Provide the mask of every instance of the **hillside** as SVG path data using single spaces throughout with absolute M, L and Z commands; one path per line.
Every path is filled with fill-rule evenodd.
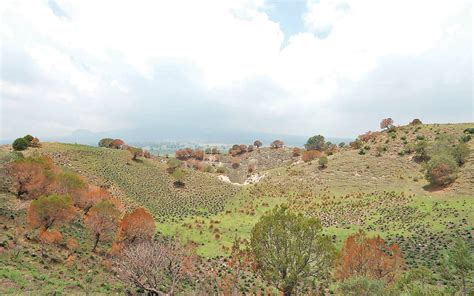
M 316 161 L 305 163 L 292 156 L 290 148 L 274 149 L 264 148 L 242 155 L 240 167 L 234 170 L 230 164 L 230 157 L 224 154 L 220 160 L 227 169 L 229 178 L 240 183 L 247 177 L 247 165 L 252 158 L 258 161 L 257 172 L 265 177 L 257 184 L 241 186 L 220 181 L 217 173 L 207 173 L 186 168 L 185 188 L 175 188 L 164 158 L 141 159 L 133 161 L 128 151 L 69 144 L 46 143 L 40 148 L 28 148 L 23 155 L 49 155 L 62 169 L 74 171 L 83 176 L 91 183 L 105 188 L 122 200 L 128 209 L 143 206 L 154 215 L 159 234 L 177 238 L 184 243 L 194 243 L 198 254 L 214 262 L 228 256 L 235 237 L 248 239 L 254 225 L 265 212 L 279 204 L 288 204 L 290 208 L 307 216 L 318 217 L 325 228 L 325 232 L 339 248 L 347 236 L 361 229 L 372 235 L 380 235 L 388 242 L 398 244 L 409 268 L 421 265 L 429 267 L 434 273 L 433 283 L 444 284 L 438 267 L 443 253 L 451 246 L 456 236 L 460 236 L 474 247 L 474 140 L 468 142 L 471 153 L 467 161 L 460 169 L 458 179 L 448 187 L 435 190 L 429 186 L 424 177 L 422 164 L 414 159 L 412 154 L 404 152 L 409 144 L 424 139 L 431 144 L 439 134 L 460 137 L 471 124 L 458 124 L 400 126 L 393 132 L 378 132 L 363 145 L 364 154 L 360 154 L 360 149 L 340 148 L 332 155 L 326 168 L 321 168 Z M 123 285 L 109 272 L 105 246 L 98 255 L 89 251 L 92 243 L 88 238 L 86 230 L 79 220 L 61 228 L 61 233 L 79 242 L 79 248 L 72 250 L 64 243 L 45 260 L 37 256 L 40 247 L 25 223 L 25 215 L 29 202 L 19 201 L 8 190 L 8 178 L 3 170 L 0 187 L 0 226 L 4 230 L 0 235 L 0 263 L 4 265 L 0 270 L 0 293 L 5 294 L 17 292 L 47 294 L 57 290 L 68 295 L 88 291 L 102 294 L 123 293 Z M 0 148 L 0 158 L 2 165 L 14 156 L 9 145 Z M 67 260 L 76 260 L 73 269 L 61 265 Z M 385 150 L 378 155 L 377 146 L 384 146 Z

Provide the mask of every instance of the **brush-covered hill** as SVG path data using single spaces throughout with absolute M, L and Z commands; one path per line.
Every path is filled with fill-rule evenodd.
M 330 156 L 326 168 L 321 168 L 317 161 L 305 162 L 293 156 L 291 148 L 272 149 L 261 148 L 239 156 L 241 163 L 236 169 L 231 166 L 232 157 L 224 155 L 219 159 L 227 170 L 228 177 L 241 183 L 248 176 L 248 164 L 253 159 L 258 160 L 257 173 L 264 176 L 258 183 L 249 185 L 235 185 L 220 181 L 218 173 L 208 173 L 187 168 L 184 189 L 173 186 L 174 179 L 167 171 L 167 159 L 158 157 L 133 161 L 129 151 L 59 143 L 43 143 L 42 148 L 30 148 L 22 152 L 23 156 L 36 155 L 48 155 L 64 170 L 71 170 L 86 178 L 88 182 L 105 188 L 122 201 L 128 209 L 144 207 L 154 215 L 159 234 L 176 238 L 184 243 L 192 242 L 200 256 L 219 260 L 228 255 L 235 237 L 248 239 L 254 225 L 265 212 L 279 204 L 287 204 L 291 209 L 320 219 L 332 241 L 339 247 L 348 235 L 364 229 L 369 235 L 381 235 L 387 242 L 399 244 L 408 267 L 426 266 L 434 273 L 430 283 L 441 285 L 447 284 L 441 276 L 439 267 L 442 254 L 452 246 L 455 237 L 461 237 L 474 247 L 474 140 L 466 142 L 471 152 L 464 165 L 460 166 L 456 182 L 442 188 L 431 188 L 424 176 L 424 164 L 414 157 L 413 145 L 422 140 L 433 146 L 439 137 L 448 136 L 459 140 L 466 128 L 474 127 L 470 124 L 440 124 L 399 126 L 391 131 L 372 133 L 356 149 L 349 147 L 339 148 Z M 92 242 L 83 224 L 74 222 L 62 227 L 60 232 L 69 239 L 74 239 L 78 246 L 71 248 L 66 241 L 52 250 L 46 259 L 38 255 L 41 248 L 26 225 L 26 212 L 29 202 L 18 200 L 9 190 L 8 178 L 3 169 L 0 179 L 0 262 L 0 294 L 46 294 L 56 292 L 67 294 L 82 294 L 89 292 L 97 294 L 124 293 L 124 287 L 110 270 L 105 245 L 99 254 L 90 252 Z M 16 156 L 9 145 L 0 147 L 0 168 Z

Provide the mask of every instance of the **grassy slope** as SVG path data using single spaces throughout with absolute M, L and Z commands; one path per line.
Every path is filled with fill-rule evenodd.
M 277 204 L 288 203 L 292 208 L 310 215 L 321 217 L 334 241 L 339 245 L 347 235 L 359 229 L 384 236 L 388 241 L 399 243 L 409 264 L 421 263 L 434 268 L 441 253 L 450 243 L 455 235 L 472 236 L 474 221 L 474 195 L 473 191 L 474 151 L 469 161 L 461 170 L 458 180 L 448 188 L 440 191 L 426 191 L 420 164 L 413 162 L 410 155 L 400 156 L 396 155 L 404 146 L 402 137 L 406 137 L 405 141 L 414 142 L 417 135 L 423 135 L 431 141 L 437 133 L 461 134 L 466 125 L 425 125 L 416 131 L 414 127 L 403 127 L 398 130 L 395 140 L 384 134 L 375 141 L 366 155 L 360 155 L 354 150 L 343 151 L 329 157 L 329 167 L 321 171 L 316 163 L 286 165 L 282 167 L 269 166 L 266 179 L 257 185 L 246 186 L 242 189 L 217 181 L 214 175 L 190 171 L 185 191 L 173 188 L 171 179 L 165 171 L 165 165 L 158 160 L 131 161 L 129 153 L 122 151 L 56 143 L 46 143 L 41 149 L 29 150 L 24 154 L 37 153 L 52 155 L 58 164 L 87 176 L 90 181 L 100 185 L 107 184 L 113 192 L 127 202 L 130 207 L 143 205 L 152 211 L 159 220 L 157 226 L 161 233 L 179 236 L 183 241 L 192 240 L 199 245 L 198 252 L 202 255 L 212 257 L 227 254 L 227 250 L 235 236 L 249 238 L 251 229 L 263 213 Z M 72 271 L 52 262 L 51 269 L 46 270 L 41 259 L 30 255 L 38 252 L 39 245 L 21 238 L 25 251 L 19 260 L 13 260 L 10 252 L 0 253 L 0 281 L 1 293 L 16 291 L 34 291 L 39 288 L 42 294 L 55 290 L 71 293 L 85 289 L 96 292 L 122 291 L 120 284 L 103 272 L 102 263 L 90 256 L 90 242 L 84 229 L 78 223 L 74 223 L 64 230 L 65 236 L 76 238 L 82 246 L 80 257 L 85 259 Z M 16 239 L 14 228 L 23 228 L 24 210 L 19 206 L 7 206 L 6 198 L 14 204 L 14 197 L 3 194 L 0 200 L 1 226 L 8 230 L 0 234 L 0 243 L 7 244 Z M 375 156 L 375 147 L 382 144 L 387 145 L 388 149 L 381 157 Z M 63 250 L 54 255 L 65 259 L 67 251 Z M 1 158 L 7 154 L 4 146 L 0 151 Z M 49 280 L 47 285 L 43 285 L 45 273 Z M 89 269 L 93 276 L 83 276 Z M 474 140 L 468 144 L 474 150 Z
M 172 217 L 178 219 L 187 215 L 200 215 L 204 216 L 222 211 L 226 201 L 238 192 L 239 188 L 219 181 L 213 176 L 205 173 L 189 170 L 185 181 L 186 187 L 182 189 L 174 189 L 172 177 L 166 171 L 166 165 L 163 159 L 141 159 L 132 162 L 130 153 L 126 151 L 80 145 L 53 143 L 44 143 L 42 148 L 36 149 L 30 149 L 23 154 L 27 155 L 32 153 L 49 155 L 54 158 L 55 163 L 67 169 L 73 170 L 86 177 L 90 182 L 108 187 L 110 191 L 120 198 L 130 207 L 144 206 L 159 219 Z

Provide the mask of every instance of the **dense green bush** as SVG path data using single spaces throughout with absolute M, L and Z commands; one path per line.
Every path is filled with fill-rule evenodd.
M 464 164 L 466 160 L 470 153 L 470 149 L 468 145 L 465 143 L 460 143 L 454 147 L 451 151 L 451 153 L 458 164 L 459 165 L 460 165 Z
M 27 149 L 29 144 L 27 140 L 23 138 L 17 138 L 12 144 L 13 149 L 17 151 L 21 151 Z
M 461 136 L 460 140 L 461 142 L 466 143 L 470 141 L 471 139 L 471 135 L 467 134 L 463 134 L 465 135 Z
M 464 130 L 464 133 L 473 134 L 474 134 L 474 128 L 468 128 Z
M 315 135 L 317 136 L 313 136 L 308 139 L 306 144 L 304 145 L 306 150 L 318 150 L 320 151 L 324 149 L 325 144 L 325 140 L 324 136 L 320 135 Z
M 33 136 L 28 134 L 29 135 L 24 136 L 23 138 L 29 143 L 35 138 Z

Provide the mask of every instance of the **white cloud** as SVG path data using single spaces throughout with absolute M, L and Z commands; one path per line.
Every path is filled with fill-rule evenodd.
M 264 77 L 282 89 L 285 96 L 271 101 L 254 102 L 266 114 L 295 115 L 294 105 L 304 106 L 308 110 L 318 108 L 331 101 L 340 90 L 340 80 L 359 81 L 376 68 L 380 59 L 392 56 L 417 56 L 434 48 L 448 35 L 461 36 L 466 33 L 465 25 L 456 23 L 456 17 L 470 7 L 470 0 L 439 1 L 416 0 L 308 0 L 304 21 L 309 31 L 290 36 L 287 46 L 283 46 L 284 36 L 278 23 L 269 19 L 264 9 L 266 4 L 263 0 L 255 1 L 242 0 L 228 1 L 209 0 L 203 1 L 178 1 L 56 0 L 66 16 L 58 18 L 45 1 L 1 1 L 0 8 L 2 19 L 1 37 L 3 42 L 2 51 L 11 44 L 21 47 L 39 67 L 42 81 L 50 83 L 41 95 L 58 100 L 63 100 L 71 105 L 71 112 L 83 112 L 86 127 L 106 127 L 93 113 L 99 107 L 114 102 L 118 111 L 127 109 L 136 97 L 132 83 L 124 80 L 124 76 L 137 74 L 148 80 L 153 80 L 156 65 L 162 60 L 172 60 L 191 65 L 199 72 L 202 91 L 211 93 L 224 89 L 228 94 L 243 83 Z M 218 97 L 209 95 L 209 104 L 238 105 L 235 97 Z M 116 92 L 128 95 L 131 102 L 120 101 L 114 98 Z

